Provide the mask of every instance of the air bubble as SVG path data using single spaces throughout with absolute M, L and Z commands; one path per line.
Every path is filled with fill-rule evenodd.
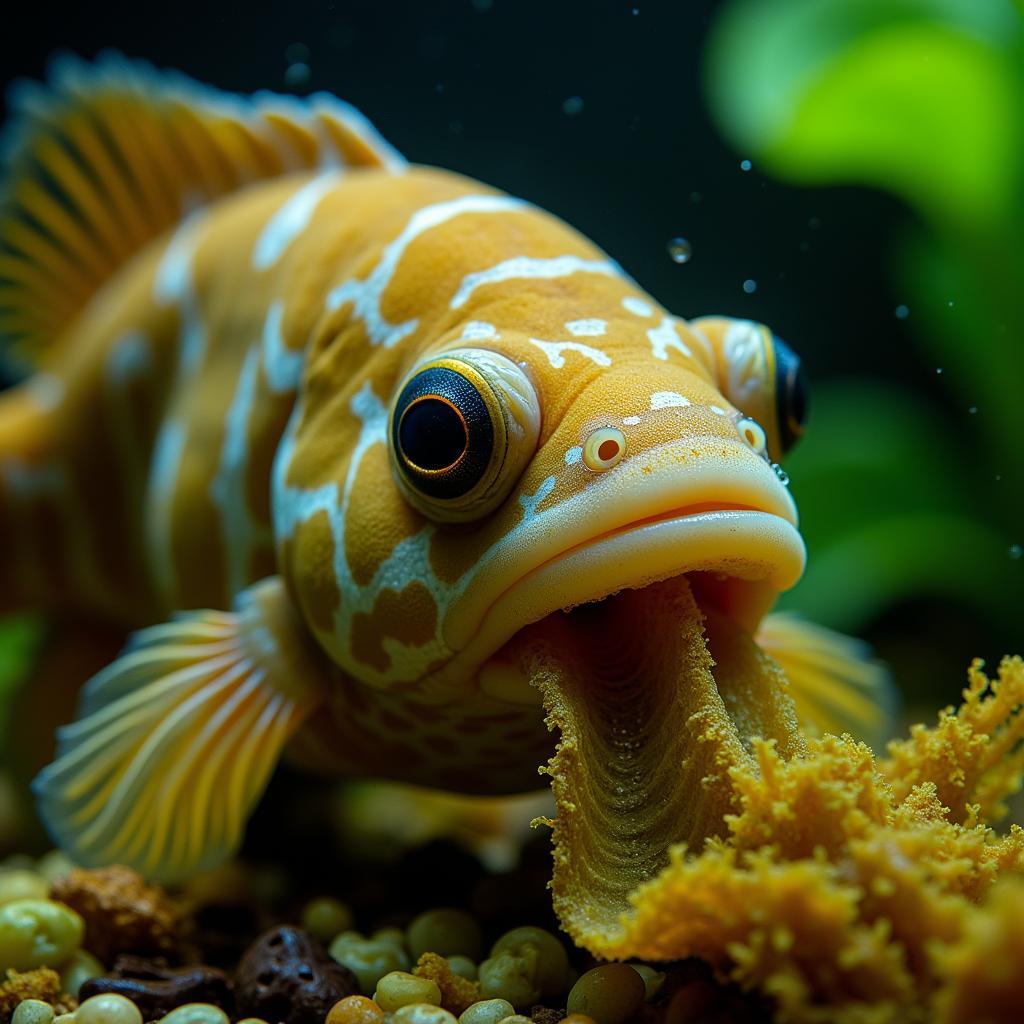
M 895 309 L 895 315 L 897 319 L 903 320 L 907 319 L 910 311 L 908 305 L 900 304 Z
M 1024 555 L 1024 546 L 1015 543 L 1010 545 L 1009 550 L 1009 555 L 1011 559 L 1018 560 Z
M 772 463 L 771 467 L 778 479 L 783 485 L 788 487 L 790 480 L 787 472 L 777 463 Z
M 577 115 L 582 112 L 584 106 L 584 102 L 582 98 L 578 96 L 573 96 L 568 98 L 563 102 L 562 107 L 563 112 L 569 116 Z
M 298 88 L 308 84 L 311 77 L 311 69 L 309 65 L 300 61 L 291 64 L 287 69 L 284 76 L 284 83 L 289 88 Z
M 743 282 L 742 287 L 743 291 L 747 294 L 752 294 L 756 292 L 758 286 L 756 281 L 753 279 L 747 279 Z
M 670 257 L 676 264 L 683 264 L 688 262 L 692 255 L 692 247 L 690 242 L 686 239 L 682 237 L 677 237 L 670 240 L 667 245 L 667 250 Z
M 742 171 L 747 172 L 752 169 L 752 162 L 748 159 L 743 159 L 740 163 L 740 167 Z

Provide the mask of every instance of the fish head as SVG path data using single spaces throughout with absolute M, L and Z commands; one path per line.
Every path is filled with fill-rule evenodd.
M 504 670 L 501 651 L 527 626 L 567 609 L 685 574 L 706 599 L 752 627 L 780 592 L 798 580 L 806 560 L 794 503 L 769 456 L 769 431 L 725 398 L 711 369 L 712 347 L 699 332 L 634 296 L 648 312 L 641 317 L 616 298 L 620 315 L 588 320 L 560 314 L 562 341 L 550 323 L 544 332 L 475 321 L 461 322 L 407 360 L 380 357 L 360 381 L 309 404 L 275 474 L 275 517 L 283 565 L 305 619 L 328 655 L 350 675 L 378 688 L 411 688 L 442 701 L 478 688 L 502 699 L 522 699 L 522 680 Z

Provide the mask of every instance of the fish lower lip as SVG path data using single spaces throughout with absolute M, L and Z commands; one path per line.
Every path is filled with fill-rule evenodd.
M 520 578 L 489 606 L 471 642 L 439 674 L 438 683 L 456 682 L 474 674 L 484 662 L 521 629 L 555 611 L 598 600 L 624 589 L 639 589 L 659 581 L 694 572 L 717 574 L 750 584 L 748 598 L 758 607 L 749 609 L 752 617 L 764 610 L 765 596 L 791 587 L 802 573 L 805 557 L 803 541 L 795 527 L 781 516 L 747 507 L 707 510 L 676 510 L 611 531 L 556 556 Z M 737 617 L 747 617 L 739 607 Z

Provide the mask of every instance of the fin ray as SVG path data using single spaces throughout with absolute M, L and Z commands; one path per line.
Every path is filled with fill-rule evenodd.
M 40 813 L 53 838 L 81 864 L 95 865 L 119 862 L 135 866 L 150 878 L 172 881 L 225 859 L 240 842 L 248 815 L 261 794 L 286 743 L 323 698 L 323 674 L 293 613 L 280 578 L 274 577 L 242 594 L 237 614 L 194 612 L 135 635 L 122 656 L 87 683 L 78 721 L 60 731 L 57 758 L 34 781 Z
M 780 666 L 790 685 L 790 693 L 802 725 L 814 733 L 830 732 L 836 734 L 848 732 L 880 751 L 892 728 L 899 699 L 885 666 L 872 658 L 868 644 L 809 622 L 789 612 L 768 615 L 758 629 L 756 641 Z
M 91 64 L 68 55 L 54 60 L 46 86 L 20 81 L 10 91 L 11 122 L 0 140 L 7 172 L 0 188 L 0 238 L 4 238 L 4 258 L 0 263 L 0 337 L 22 357 L 37 360 L 104 282 L 142 246 L 178 224 L 188 212 L 250 182 L 296 171 L 339 166 L 403 167 L 405 162 L 351 107 L 321 93 L 301 100 L 264 92 L 247 99 L 204 87 L 179 74 L 159 72 L 147 64 L 108 51 Z M 39 310 L 60 310 L 57 318 L 40 319 Z

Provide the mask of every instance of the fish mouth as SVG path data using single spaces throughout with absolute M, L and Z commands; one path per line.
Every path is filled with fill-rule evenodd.
M 472 610 L 474 622 L 469 640 L 436 677 L 438 684 L 476 676 L 485 692 L 518 702 L 537 702 L 536 690 L 523 678 L 520 686 L 508 669 L 516 659 L 506 648 L 523 629 L 577 606 L 603 601 L 622 591 L 643 589 L 685 575 L 700 599 L 751 631 L 779 592 L 793 587 L 803 572 L 807 553 L 796 523 L 796 511 L 791 498 L 770 467 L 748 449 L 724 447 L 719 441 L 711 458 L 672 462 L 663 449 L 640 457 L 616 479 L 596 483 L 577 507 L 559 510 L 571 525 L 562 531 L 572 543 L 537 559 L 504 586 L 470 587 L 459 603 Z M 539 535 L 532 546 L 543 555 L 543 534 Z M 658 468 L 658 481 L 651 485 L 652 463 Z
M 643 454 L 622 474 L 593 482 L 574 518 L 561 504 L 561 546 L 504 581 L 489 579 L 490 601 L 476 591 L 471 639 L 457 657 L 454 669 L 494 700 L 536 711 L 553 734 L 554 755 L 540 770 L 550 777 L 557 813 L 553 820 L 555 910 L 569 934 L 616 936 L 630 910 L 630 894 L 664 868 L 678 843 L 698 850 L 708 838 L 723 834 L 738 808 L 733 769 L 755 770 L 754 737 L 771 740 L 785 758 L 803 749 L 795 712 L 782 672 L 753 640 L 755 626 L 780 591 L 792 586 L 803 572 L 805 551 L 791 498 L 770 467 L 753 453 L 717 442 L 704 448 L 693 442 L 652 456 L 658 479 Z M 545 536 L 539 531 L 520 552 L 540 549 Z

